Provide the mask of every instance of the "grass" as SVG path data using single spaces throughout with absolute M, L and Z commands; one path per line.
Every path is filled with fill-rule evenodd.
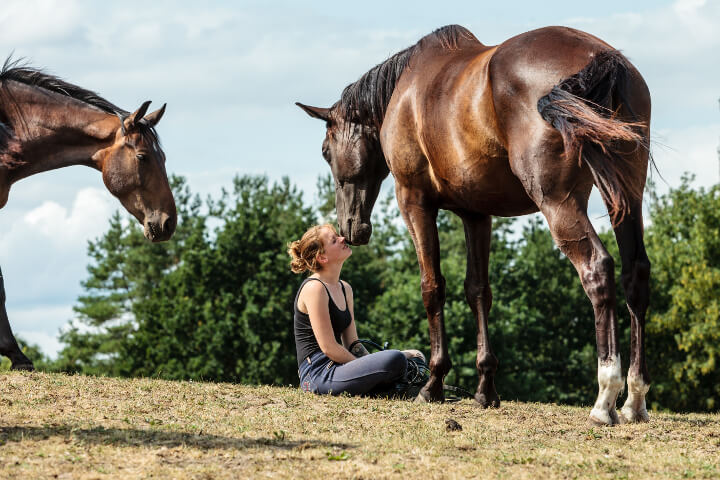
M 379 399 L 312 396 L 291 388 L 137 379 L 121 379 L 15 372 L 0 375 L 0 478 L 76 478 L 80 479 L 131 478 L 342 478 L 370 479 L 385 478 L 718 478 L 720 474 L 720 415 L 654 413 L 650 423 L 592 429 L 586 422 L 589 408 L 510 402 L 505 401 L 500 409 L 481 410 L 468 400 L 452 404 L 429 405 Z M 460 423 L 462 430 L 448 432 L 446 424 L 448 417 Z

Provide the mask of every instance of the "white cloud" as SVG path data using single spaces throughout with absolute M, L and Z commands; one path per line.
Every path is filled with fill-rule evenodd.
M 667 191 L 668 185 L 676 186 L 681 175 L 686 172 L 696 174 L 696 180 L 694 185 L 708 187 L 720 182 L 720 165 L 718 157 L 718 148 L 720 148 L 720 122 L 703 126 L 672 129 L 664 129 L 654 132 L 655 137 L 652 150 L 660 174 L 667 182 L 656 178 L 656 182 L 661 192 Z
M 28 343 L 38 345 L 44 353 L 52 358 L 56 357 L 62 346 L 58 339 L 59 330 L 73 317 L 72 305 L 51 306 L 35 306 L 30 308 L 13 310 L 9 312 L 14 333 Z
M 106 230 L 108 217 L 115 208 L 111 203 L 112 198 L 107 192 L 94 188 L 84 188 L 78 192 L 70 210 L 53 201 L 46 201 L 25 215 L 24 220 L 29 229 L 29 234 L 40 234 L 46 236 L 48 241 L 64 246 L 73 246 L 81 243 L 88 238 L 92 238 L 100 235 Z
M 0 15 L 0 44 L 7 45 L 15 44 L 20 37 L 25 45 L 41 45 L 49 43 L 66 43 L 76 32 L 78 25 L 82 20 L 82 13 L 77 1 L 69 0 L 5 0 Z

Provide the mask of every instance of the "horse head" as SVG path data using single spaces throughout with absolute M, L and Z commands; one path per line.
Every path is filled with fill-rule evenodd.
M 170 188 L 165 167 L 165 155 L 160 146 L 154 127 L 164 114 L 165 105 L 153 113 L 145 115 L 151 102 L 147 101 L 136 111 L 122 119 L 115 133 L 113 144 L 95 153 L 93 160 L 102 172 L 103 181 L 110 192 L 119 199 L 122 204 L 144 227 L 144 236 L 152 242 L 167 241 L 174 233 L 177 221 L 177 215 L 174 198 Z
M 330 108 L 313 107 L 295 103 L 312 117 L 326 121 L 326 136 L 322 146 L 322 155 L 330 166 L 334 178 L 336 193 L 336 208 L 340 232 L 350 244 L 359 245 L 368 244 L 372 231 L 370 216 L 382 182 L 389 172 L 381 147 L 377 127 L 367 125 L 345 118 L 336 105 Z

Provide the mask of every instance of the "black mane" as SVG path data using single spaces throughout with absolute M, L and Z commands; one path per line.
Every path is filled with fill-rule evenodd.
M 353 83 L 349 85 L 344 89 L 337 107 L 344 118 L 359 123 L 380 126 L 384 117 L 386 109 L 398 80 L 412 57 L 424 42 L 431 40 L 439 42 L 442 47 L 448 49 L 457 49 L 459 40 L 464 39 L 477 41 L 476 37 L 467 29 L 458 25 L 449 25 L 440 28 L 419 40 L 416 44 L 397 53 L 374 67 Z
M 32 68 L 23 63 L 22 59 L 13 60 L 9 56 L 5 61 L 0 72 L 0 83 L 9 80 L 41 88 L 75 99 L 99 109 L 107 113 L 124 117 L 128 115 L 129 113 L 101 97 L 96 93 L 65 81 L 55 76 L 46 73 L 39 69 Z

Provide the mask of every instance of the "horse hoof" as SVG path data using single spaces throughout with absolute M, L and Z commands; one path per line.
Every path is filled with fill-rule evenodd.
M 432 394 L 424 388 L 419 391 L 419 393 L 415 399 L 415 402 L 420 403 L 443 403 L 445 399 L 442 391 L 439 396 Z
M 31 363 L 24 363 L 20 364 L 14 364 L 11 366 L 11 370 L 22 371 L 35 371 L 34 365 Z
M 623 407 L 620 412 L 619 419 L 620 417 L 620 423 L 624 424 L 633 423 L 645 423 L 649 422 L 649 416 L 647 410 L 643 409 L 644 410 L 636 411 L 627 407 Z
M 476 393 L 474 396 L 475 401 L 483 408 L 489 408 L 487 407 L 495 408 L 499 408 L 500 404 L 500 400 L 497 394 L 487 395 L 483 393 Z
M 621 422 L 620 421 L 616 412 L 612 412 L 616 414 L 614 416 L 608 412 L 596 412 L 594 408 L 593 410 L 588 418 L 588 423 L 591 427 L 600 426 L 609 426 L 611 427 Z

